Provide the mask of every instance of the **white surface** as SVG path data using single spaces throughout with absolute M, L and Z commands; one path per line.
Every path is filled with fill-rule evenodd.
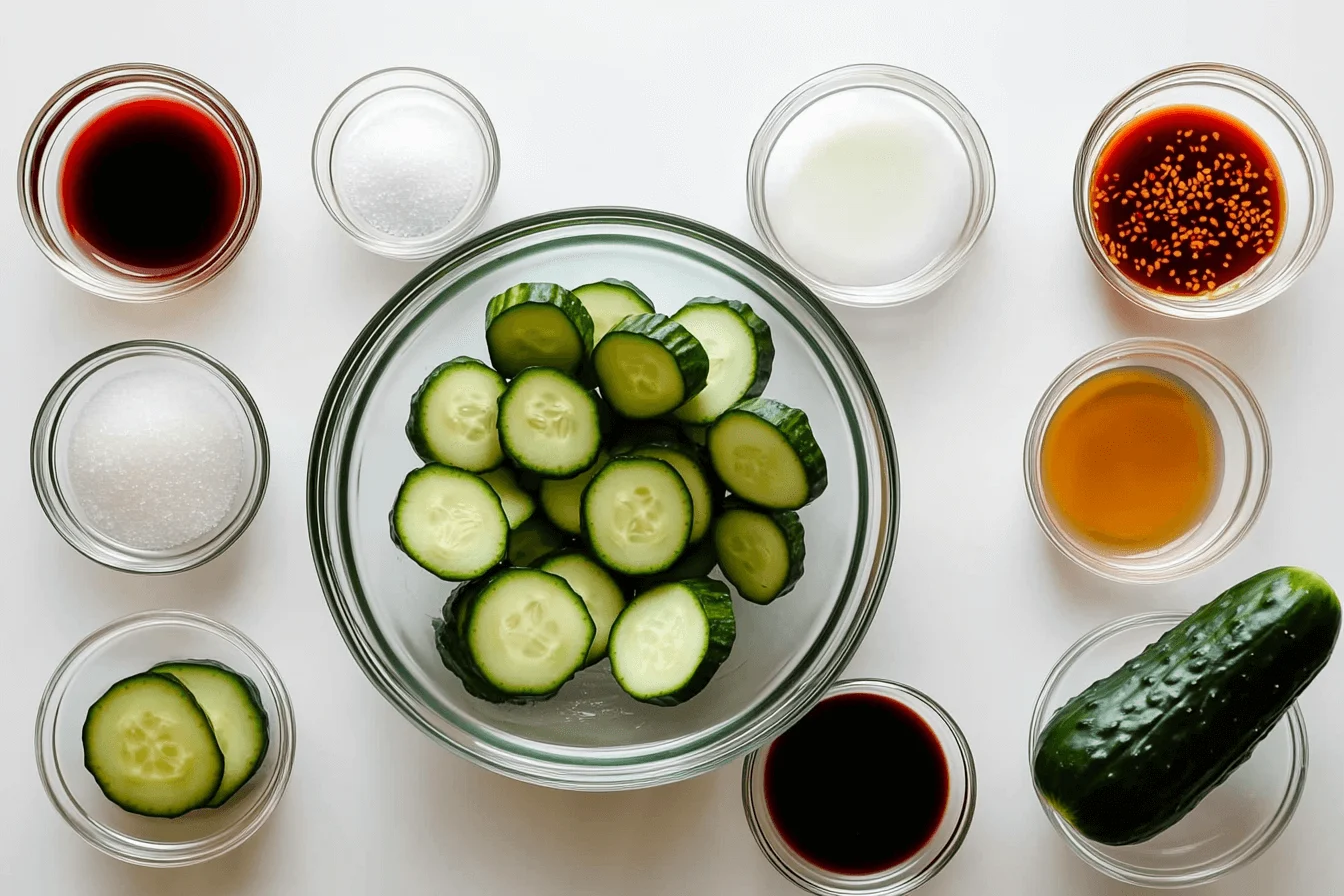
M 885 604 L 848 673 L 888 676 L 928 691 L 960 720 L 975 751 L 982 783 L 976 820 L 961 854 L 921 895 L 1068 896 L 1130 893 L 1084 867 L 1051 830 L 1033 798 L 1024 757 L 1030 707 L 1051 663 L 1083 631 L 1120 614 L 1159 607 L 1192 608 L 1253 571 L 1282 562 L 1311 566 L 1344 587 L 1338 343 L 1344 328 L 1342 225 L 1297 288 L 1271 305 L 1226 323 L 1172 324 L 1111 297 L 1084 257 L 1070 212 L 1070 175 L 1077 146 L 1100 105 L 1135 79 L 1168 64 L 1204 57 L 1240 63 L 1278 80 L 1310 111 L 1328 143 L 1344 154 L 1344 86 L 1338 71 L 1339 6 L 1321 2 L 1078 4 L 833 2 L 679 2 L 491 3 L 246 0 L 230 3 L 49 1 L 6 4 L 0 31 L 0 146 L 11 160 L 35 111 L 61 83 L 101 63 L 144 59 L 180 66 L 212 82 L 241 109 L 259 144 L 265 181 L 261 220 L 240 260 L 213 285 L 161 307 L 127 307 L 80 293 L 46 264 L 23 232 L 12 197 L 0 217 L 0 282 L 5 308 L 0 464 L 5 612 L 0 651 L 0 894 L 52 894 L 534 894 L 787 896 L 795 891 L 760 858 L 740 814 L 737 765 L 665 790 L 582 796 L 511 783 L 452 757 L 409 726 L 359 674 L 332 625 L 308 557 L 303 488 L 311 425 L 334 365 L 372 312 L 418 268 L 363 253 L 327 218 L 308 175 L 311 132 L 333 95 L 362 73 L 392 64 L 426 65 L 463 82 L 491 112 L 503 146 L 502 181 L 486 225 L 557 207 L 611 202 L 668 209 L 751 237 L 744 201 L 744 162 L 755 129 L 779 97 L 810 76 L 841 63 L 882 60 L 924 72 L 951 88 L 978 118 L 994 151 L 1000 186 L 995 218 L 966 268 L 946 289 L 904 310 L 841 312 L 882 384 L 899 447 L 903 487 L 899 549 Z M 300 735 L 291 789 L 269 825 L 235 854 L 199 868 L 159 873 L 122 865 L 83 845 L 49 806 L 35 775 L 30 730 L 40 692 L 56 662 L 86 632 L 125 612 L 163 606 L 197 609 L 241 626 L 270 653 L 294 696 Z M 1033 403 L 1063 365 L 1102 342 L 1138 333 L 1183 337 L 1217 354 L 1245 378 L 1263 402 L 1274 432 L 1275 478 L 1262 519 L 1245 544 L 1213 569 L 1173 586 L 1131 587 L 1104 583 L 1057 556 L 1033 523 L 1021 483 L 1020 447 Z M 73 553 L 42 518 L 27 476 L 29 427 L 45 390 L 70 363 L 92 349 L 134 336 L 181 339 L 220 357 L 251 387 L 270 429 L 274 463 L 269 493 L 253 528 L 223 557 L 193 573 L 154 581 L 105 571 Z M 1203 890 L 1210 896 L 1316 896 L 1344 892 L 1344 658 L 1324 672 L 1305 698 L 1313 762 L 1303 805 L 1282 841 L 1245 872 Z

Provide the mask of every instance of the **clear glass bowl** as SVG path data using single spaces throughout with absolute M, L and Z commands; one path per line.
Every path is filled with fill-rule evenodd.
M 31 473 L 39 504 L 59 534 L 73 547 L 93 561 L 121 571 L 148 574 L 176 573 L 194 568 L 220 555 L 242 535 L 257 513 L 266 490 L 269 471 L 269 445 L 260 413 L 245 386 L 233 373 L 209 355 L 183 344 L 152 339 L 115 344 L 97 351 L 77 362 L 53 386 L 39 410 L 31 441 Z M 195 540 L 167 550 L 145 550 L 124 544 L 97 529 L 75 496 L 69 476 L 70 426 L 90 399 L 109 381 L 124 374 L 141 371 L 180 371 L 215 387 L 236 411 L 239 428 L 247 437 L 241 484 L 229 513 L 214 530 Z
M 818 75 L 793 90 L 776 105 L 757 132 L 750 150 L 747 168 L 748 208 L 753 226 L 770 253 L 821 297 L 841 304 L 862 307 L 883 307 L 906 303 L 933 292 L 952 278 L 963 265 L 991 218 L 996 190 L 995 170 L 989 146 L 976 120 L 960 101 L 942 85 L 918 73 L 890 65 L 860 64 L 841 67 Z M 895 282 L 859 285 L 835 282 L 814 273 L 792 256 L 783 244 L 770 217 L 771 159 L 779 140 L 798 119 L 819 103 L 846 91 L 891 90 L 924 104 L 946 123 L 960 143 L 970 175 L 970 188 L 965 219 L 955 242 L 916 273 Z
M 765 768 L 769 745 L 747 756 L 742 769 L 742 798 L 747 820 L 756 841 L 768 860 L 787 879 L 815 896 L 897 896 L 910 892 L 932 879 L 948 864 L 960 848 L 970 828 L 976 802 L 977 784 L 974 762 L 968 742 L 952 718 L 928 696 L 912 688 L 892 682 L 872 679 L 839 681 L 826 693 L 826 697 L 855 693 L 874 694 L 891 699 L 914 711 L 935 735 L 947 762 L 949 777 L 948 805 L 937 831 L 921 851 L 906 862 L 882 873 L 861 876 L 841 875 L 816 866 L 794 851 L 777 829 L 770 812 L 765 791 Z
M 103 853 L 132 864 L 160 867 L 186 866 L 216 858 L 241 845 L 265 823 L 280 801 L 290 777 L 295 749 L 295 725 L 290 699 L 278 674 L 258 646 L 236 629 L 198 614 L 173 611 L 154 611 L 127 616 L 87 636 L 58 666 L 41 698 L 36 725 L 36 751 L 39 776 L 54 806 L 75 832 Z M 269 720 L 270 746 L 261 766 L 250 781 L 220 808 L 196 811 L 175 819 L 149 818 L 127 812 L 108 801 L 84 766 L 82 728 L 88 708 L 115 682 L 172 659 L 209 659 L 226 665 L 255 682 Z
M 1210 566 L 1240 543 L 1257 519 L 1269 488 L 1271 453 L 1268 425 L 1260 406 L 1246 384 L 1224 364 L 1196 347 L 1178 341 L 1143 337 L 1123 340 L 1098 348 L 1075 361 L 1049 387 L 1034 411 L 1026 437 L 1023 461 L 1028 497 L 1039 524 L 1054 545 L 1074 562 L 1104 577 L 1124 582 L 1161 582 L 1180 578 Z M 1200 523 L 1190 532 L 1160 548 L 1140 553 L 1115 552 L 1075 535 L 1049 504 L 1042 475 L 1041 454 L 1046 429 L 1061 403 L 1082 382 L 1106 370 L 1135 366 L 1159 369 L 1177 377 L 1204 401 L 1215 423 L 1221 441 L 1221 476 L 1212 505 Z
M 19 205 L 26 228 L 45 257 L 67 278 L 85 290 L 115 300 L 130 302 L 157 302 L 176 297 L 213 279 L 236 258 L 250 235 L 260 210 L 262 172 L 255 143 L 239 113 L 222 95 L 201 80 L 175 69 L 153 64 L 120 64 L 93 70 L 62 87 L 39 112 L 22 143 L 18 173 Z M 60 203 L 60 168 L 72 141 L 92 119 L 115 105 L 146 97 L 166 98 L 188 103 L 213 119 L 228 137 L 240 163 L 242 203 L 228 235 L 214 251 L 186 269 L 167 276 L 147 275 L 94 256 L 80 247 L 65 222 Z
M 1136 83 L 1105 106 L 1090 129 L 1078 153 L 1074 174 L 1073 203 L 1078 231 L 1090 259 L 1105 281 L 1125 298 L 1147 309 L 1176 318 L 1207 319 L 1229 317 L 1262 305 L 1286 290 L 1314 258 L 1326 235 L 1333 204 L 1332 172 L 1325 144 L 1304 110 L 1281 87 L 1251 71 L 1219 63 L 1191 63 L 1162 70 Z M 1247 123 L 1273 152 L 1282 173 L 1286 209 L 1277 246 L 1265 260 L 1240 277 L 1221 286 L 1208 295 L 1184 298 L 1166 295 L 1139 286 L 1115 269 L 1101 246 L 1091 220 L 1090 193 L 1094 167 L 1112 137 L 1132 119 L 1155 109 L 1175 105 L 1196 105 L 1214 108 Z
M 856 649 L 883 593 L 895 540 L 898 504 L 896 458 L 882 399 L 859 352 L 825 306 L 777 265 L 731 236 L 692 221 L 650 211 L 598 208 L 561 211 L 516 221 L 482 235 L 427 267 L 374 316 L 337 369 L 316 423 L 309 470 L 307 511 L 314 558 L 334 619 L 357 663 L 384 696 L 431 738 L 481 766 L 519 779 L 561 788 L 614 791 L 680 780 L 727 763 L 780 732 L 819 699 Z M 431 625 L 451 589 L 398 552 L 388 536 L 388 513 L 404 475 L 420 463 L 403 434 L 410 398 L 429 370 L 458 354 L 485 358 L 484 310 L 489 298 L 519 282 L 543 280 L 576 285 L 608 277 L 629 279 L 669 312 L 696 295 L 743 299 L 771 326 L 777 355 L 768 394 L 805 409 L 827 458 L 830 482 L 824 495 L 800 513 L 808 532 L 808 570 L 796 591 L 766 608 L 737 600 L 738 634 L 732 654 L 705 691 L 679 708 L 640 704 L 620 691 L 605 663 L 581 672 L 555 698 L 529 706 L 498 706 L 469 697 L 437 656 Z
M 1094 843 L 1078 833 L 1038 794 L 1041 805 L 1054 828 L 1084 861 L 1104 874 L 1127 883 L 1160 889 L 1188 887 L 1208 883 L 1247 865 L 1271 846 L 1292 818 L 1303 791 L 1308 763 L 1308 745 L 1304 717 L 1296 702 L 1281 721 L 1257 747 L 1250 758 L 1175 825 L 1147 842 L 1117 847 Z M 1057 663 L 1045 682 L 1032 716 L 1028 757 L 1029 770 L 1034 759 L 1038 738 L 1055 712 L 1066 702 L 1134 657 L 1189 615 L 1177 612 L 1158 612 L 1129 616 L 1099 627 L 1074 644 Z

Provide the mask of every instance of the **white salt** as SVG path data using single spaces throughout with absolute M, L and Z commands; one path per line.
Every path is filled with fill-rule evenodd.
M 250 440 L 234 402 L 197 372 L 156 369 L 127 373 L 107 382 L 89 399 L 74 422 L 70 436 L 67 460 L 71 493 L 89 523 L 108 538 L 130 548 L 149 551 L 173 549 L 196 541 L 218 530 L 231 519 L 242 486 Z
M 379 93 L 360 105 L 342 127 L 333 149 L 332 169 L 333 185 L 347 213 L 363 220 L 372 230 L 396 239 L 426 238 L 452 227 L 482 185 L 487 164 L 478 126 L 463 108 L 445 96 L 419 88 L 400 88 Z

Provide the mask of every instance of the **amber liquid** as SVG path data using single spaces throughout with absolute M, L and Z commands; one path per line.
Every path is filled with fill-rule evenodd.
M 1186 383 L 1163 371 L 1144 367 L 1126 367 L 1103 372 L 1083 382 L 1066 397 L 1048 423 L 1043 442 L 1041 467 L 1046 498 L 1054 512 L 1074 534 L 1108 549 L 1140 554 L 1168 545 L 1194 529 L 1208 512 L 1221 482 L 1221 441 L 1217 425 L 1204 401 Z

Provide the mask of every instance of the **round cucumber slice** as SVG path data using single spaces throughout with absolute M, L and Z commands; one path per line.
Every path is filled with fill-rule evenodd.
M 579 552 L 561 552 L 553 555 L 540 564 L 540 569 L 563 578 L 582 599 L 594 622 L 595 634 L 584 665 L 592 665 L 606 656 L 610 629 L 625 605 L 625 599 L 621 588 L 608 572 L 592 559 Z
M 466 624 L 466 645 L 477 668 L 489 683 L 506 694 L 542 696 L 554 693 L 583 666 L 595 634 L 595 624 L 582 599 L 562 577 L 536 569 L 510 569 L 493 576 L 476 597 Z
M 795 510 L 817 498 L 825 489 L 827 482 L 826 463 L 804 412 L 770 399 L 756 398 L 740 402 L 718 419 L 709 429 L 707 442 L 710 458 L 715 471 L 726 486 L 734 493 L 752 504 L 775 510 Z
M 603 425 L 602 411 L 596 398 L 575 380 L 558 371 L 544 368 L 529 368 L 514 378 L 500 400 L 499 425 L 503 449 L 514 465 L 547 478 L 569 478 L 591 467 L 597 458 L 601 444 Z
M 550 367 L 573 375 L 593 348 L 593 322 L 583 304 L 567 290 L 553 283 L 522 283 L 491 299 L 486 310 L 486 340 L 492 364 L 505 378 L 510 378 L 529 367 Z
M 735 639 L 735 621 L 729 591 L 722 583 L 704 577 L 660 586 L 643 593 L 628 604 L 615 623 L 608 643 L 613 674 L 622 688 L 635 699 L 656 705 L 671 706 L 690 700 L 704 688 L 728 656 Z
M 715 523 L 714 540 L 719 566 L 743 598 L 761 604 L 768 603 L 791 590 L 802 575 L 805 554 L 803 526 L 793 511 L 765 512 L 744 506 L 728 506 Z
M 581 511 L 582 496 L 587 486 L 609 459 L 606 452 L 599 452 L 597 460 L 585 471 L 568 479 L 548 479 L 543 481 L 539 497 L 545 515 L 557 528 L 572 535 L 582 534 Z
M 594 350 L 592 361 L 603 396 L 615 412 L 630 419 L 649 419 L 671 412 L 704 387 L 710 363 L 704 349 L 692 334 L 678 323 L 660 314 L 641 314 L 627 317 L 611 328 Z
M 445 464 L 473 472 L 489 470 L 499 466 L 503 459 L 496 426 L 498 400 L 505 387 L 504 379 L 480 361 L 466 357 L 459 357 L 441 365 L 431 372 L 413 397 L 406 432 L 413 447 L 423 460 Z
M 685 550 L 692 526 L 693 510 L 691 497 L 681 477 L 672 466 L 660 460 L 643 457 L 618 457 L 608 462 L 584 491 L 582 513 L 584 533 L 596 557 L 610 570 L 629 575 L 646 575 L 659 572 L 673 565 Z
M 775 352 L 768 324 L 754 313 L 749 305 L 738 301 L 713 298 L 696 298 L 672 316 L 699 340 L 709 359 L 709 372 L 704 389 L 676 410 L 675 417 L 684 423 L 703 425 L 711 423 L 729 408 L 743 399 L 757 396 L 764 392 L 772 370 Z
M 722 495 L 722 488 L 707 472 L 694 450 L 675 443 L 655 443 L 639 446 L 630 451 L 630 455 L 650 457 L 666 462 L 678 472 L 691 495 L 693 507 L 693 521 L 689 541 L 693 544 L 702 540 L 708 531 L 714 515 L 715 504 Z
M 420 566 L 446 580 L 466 580 L 479 576 L 502 560 L 508 544 L 509 524 L 499 498 L 489 484 L 475 474 L 436 464 L 431 464 L 409 473 L 401 486 L 391 516 L 392 535 L 395 544 Z
M 655 308 L 647 296 L 633 284 L 626 281 L 611 278 L 583 285 L 572 290 L 573 295 L 579 299 L 589 313 L 593 323 L 593 344 L 597 344 L 616 323 L 631 315 L 655 312 Z

